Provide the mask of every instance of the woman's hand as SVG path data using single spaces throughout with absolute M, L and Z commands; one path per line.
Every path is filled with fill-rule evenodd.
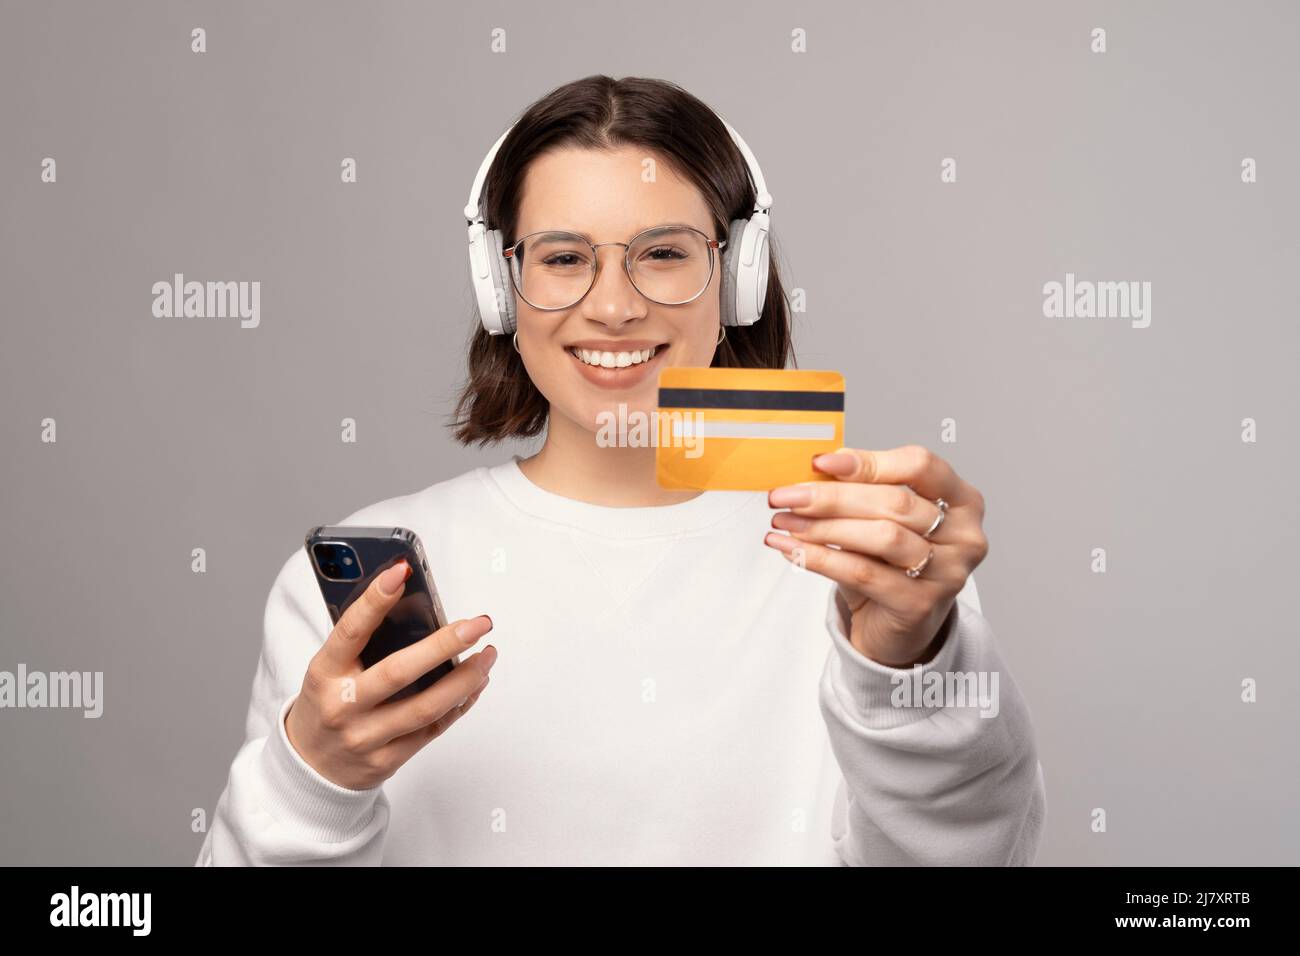
M 359 656 L 372 634 L 402 594 L 411 569 L 403 560 L 376 577 L 361 597 L 346 610 L 308 666 L 301 689 L 286 718 L 286 731 L 293 748 L 321 775 L 342 787 L 359 790 L 377 787 L 425 745 L 443 733 L 471 708 L 488 682 L 488 673 L 497 656 L 492 644 L 461 663 L 429 687 L 400 701 L 386 702 L 389 697 L 440 664 L 465 651 L 492 628 L 487 615 L 451 623 L 415 643 L 389 655 L 369 668 L 363 668 Z
M 846 449 L 813 458 L 814 467 L 839 479 L 834 482 L 808 482 L 775 489 L 769 494 L 770 507 L 791 509 L 774 514 L 772 526 L 791 535 L 766 534 L 765 542 L 792 560 L 835 581 L 851 614 L 850 641 L 859 652 L 881 664 L 900 668 L 931 660 L 938 650 L 935 640 L 969 574 L 985 557 L 989 547 L 982 526 L 985 509 L 982 493 L 959 476 L 947 462 L 920 445 L 911 445 L 886 451 Z M 923 537 L 941 513 L 935 501 L 942 498 L 948 506 L 943 522 L 928 538 Z M 905 572 L 923 563 L 933 547 L 933 556 L 915 579 Z

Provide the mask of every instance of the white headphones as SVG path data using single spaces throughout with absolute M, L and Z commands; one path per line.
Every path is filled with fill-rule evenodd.
M 750 217 L 732 220 L 721 258 L 721 320 L 723 325 L 752 325 L 761 317 L 767 287 L 769 259 L 768 250 L 769 212 L 772 202 L 756 158 L 740 136 L 726 121 L 721 120 L 745 159 L 756 190 L 756 204 Z M 503 254 L 503 238 L 500 231 L 486 229 L 482 204 L 482 191 L 488 170 L 500 146 L 509 133 L 508 128 L 495 143 L 484 159 L 475 177 L 464 213 L 468 223 L 469 260 L 479 315 L 484 328 L 490 335 L 511 334 L 517 329 L 514 292 L 508 264 Z

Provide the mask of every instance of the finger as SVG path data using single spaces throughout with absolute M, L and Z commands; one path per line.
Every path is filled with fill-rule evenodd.
M 976 489 L 960 477 L 946 460 L 920 445 L 915 444 L 882 451 L 842 448 L 833 454 L 814 458 L 813 465 L 842 481 L 866 483 L 908 485 L 919 495 L 933 500 L 942 496 L 953 508 L 972 504 L 980 497 Z
M 453 724 L 466 714 L 482 694 L 491 678 L 486 676 L 479 688 L 433 723 L 397 738 L 381 747 L 374 754 L 378 760 L 401 765 L 432 740 L 442 735 Z
M 318 653 L 325 667 L 332 676 L 345 676 L 353 672 L 360 654 L 376 628 L 400 598 L 411 571 L 410 565 L 404 560 L 400 560 L 376 576 L 360 597 L 349 606 L 331 631 Z
M 852 551 L 837 550 L 821 544 L 800 541 L 787 535 L 768 533 L 763 541 L 792 561 L 797 561 L 803 568 L 822 575 L 856 593 L 865 594 L 868 598 L 905 617 L 921 619 L 941 594 L 936 591 L 937 581 L 908 578 L 903 570 L 880 560 Z M 923 573 L 928 578 L 940 557 L 936 548 L 936 554 Z
M 805 542 L 836 545 L 840 548 L 877 558 L 902 569 L 914 567 L 924 560 L 934 546 L 931 541 L 893 521 L 844 518 L 816 519 L 779 511 L 772 518 L 772 527 L 791 533 L 792 537 Z
M 868 484 L 841 482 L 809 482 L 775 489 L 769 493 L 769 504 L 773 507 L 791 509 L 793 513 L 808 517 L 889 520 L 921 535 L 934 525 L 941 509 L 934 503 L 922 497 L 904 485 Z M 930 540 L 944 540 L 946 534 L 952 534 L 948 523 L 956 519 L 947 518 Z
M 491 619 L 485 614 L 472 619 L 456 621 L 443 627 L 422 639 L 387 656 L 362 672 L 357 680 L 356 691 L 357 702 L 361 709 L 368 710 L 378 705 L 425 674 L 469 648 L 492 628 Z
M 462 700 L 477 690 L 497 658 L 496 648 L 490 644 L 481 651 L 473 655 L 431 686 L 405 699 L 379 705 L 362 719 L 361 735 L 373 747 L 377 748 L 397 738 L 427 726 L 441 718 Z

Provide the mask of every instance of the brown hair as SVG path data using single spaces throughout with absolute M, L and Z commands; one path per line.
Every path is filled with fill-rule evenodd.
M 485 219 L 488 229 L 501 229 L 505 246 L 514 243 L 522 184 L 529 163 L 545 151 L 567 145 L 600 150 L 628 144 L 655 152 L 700 190 L 715 220 L 716 238 L 726 239 L 731 220 L 750 216 L 757 196 L 744 158 L 722 122 L 710 108 L 683 88 L 664 80 L 630 77 L 617 80 L 605 75 L 594 75 L 560 86 L 530 106 L 504 140 L 485 177 Z M 509 336 L 492 336 L 482 327 L 475 307 L 468 353 L 468 377 L 460 392 L 451 426 L 462 445 L 536 436 L 546 424 L 550 405 L 532 382 Z M 752 326 L 730 326 L 712 361 L 713 366 L 783 368 L 792 357 L 788 305 L 776 260 L 773 238 L 769 233 L 768 286 L 760 320 Z

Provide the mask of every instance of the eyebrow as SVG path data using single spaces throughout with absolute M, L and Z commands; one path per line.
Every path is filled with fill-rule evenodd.
M 636 231 L 629 239 L 651 229 L 688 229 L 700 231 L 711 238 L 709 232 L 693 224 L 682 222 L 670 222 L 644 226 Z M 543 234 L 548 235 L 558 233 L 572 233 L 580 236 L 590 242 L 594 242 L 589 234 L 573 229 L 558 228 L 552 229 L 536 230 L 533 234 Z

